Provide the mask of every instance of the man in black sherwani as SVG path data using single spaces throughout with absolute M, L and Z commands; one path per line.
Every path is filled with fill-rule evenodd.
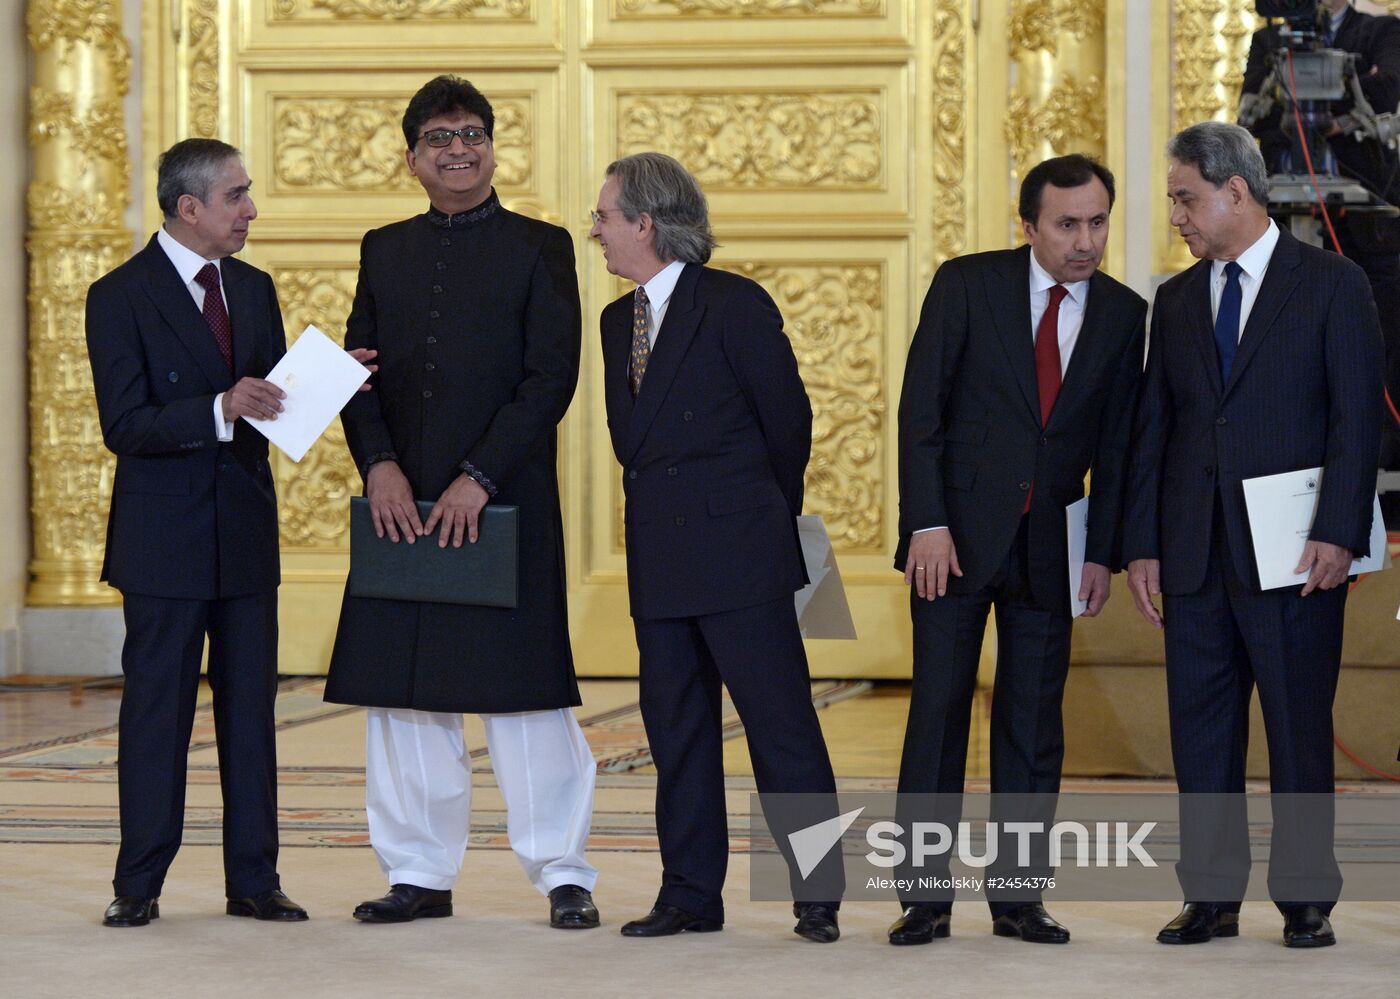
M 505 210 L 494 191 L 493 110 L 485 97 L 465 80 L 440 75 L 412 98 L 403 119 L 408 166 L 431 200 L 428 212 L 365 234 L 358 285 L 347 327 L 347 345 L 377 348 L 380 365 L 373 391 L 353 400 L 342 413 L 347 441 L 364 481 L 377 533 L 395 543 L 454 544 L 477 541 L 479 513 L 489 501 L 519 507 L 521 599 L 516 609 L 345 597 L 326 690 L 328 701 L 367 705 L 366 802 L 371 843 L 391 886 L 387 896 L 360 904 L 353 914 L 365 922 L 397 922 L 452 913 L 451 891 L 465 853 L 470 819 L 471 768 L 462 730 L 462 712 L 482 713 L 492 764 L 509 813 L 509 840 L 532 883 L 550 898 L 551 925 L 562 928 L 596 927 L 599 917 L 590 897 L 597 873 L 585 858 L 596 765 L 571 708 L 581 703 L 572 664 L 565 599 L 564 551 L 556 469 L 556 430 L 576 387 L 580 347 L 580 308 L 571 239 L 565 230 Z M 419 519 L 414 500 L 436 502 L 425 522 Z

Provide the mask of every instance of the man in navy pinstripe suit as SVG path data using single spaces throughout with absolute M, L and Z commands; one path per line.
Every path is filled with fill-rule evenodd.
M 1348 566 L 1367 550 L 1376 478 L 1382 398 L 1382 342 L 1375 305 L 1364 272 L 1341 256 L 1301 243 L 1267 216 L 1268 182 L 1264 162 L 1250 134 L 1238 126 L 1208 121 L 1183 130 L 1169 144 L 1171 219 L 1199 263 L 1164 284 L 1156 296 L 1125 509 L 1124 554 L 1134 601 L 1148 622 L 1163 627 L 1174 765 L 1182 798 L 1182 859 L 1176 869 L 1188 904 L 1157 936 L 1162 943 L 1195 943 L 1238 935 L 1238 914 L 1248 875 L 1248 840 L 1242 801 L 1249 701 L 1257 683 L 1265 722 L 1275 812 L 1268 889 L 1285 917 L 1284 942 L 1298 948 L 1335 943 L 1328 917 L 1342 883 L 1331 848 L 1332 706 L 1340 665 Z M 1293 588 L 1260 590 L 1241 484 L 1243 479 L 1322 466 L 1318 508 Z M 1163 593 L 1161 613 L 1152 601 Z

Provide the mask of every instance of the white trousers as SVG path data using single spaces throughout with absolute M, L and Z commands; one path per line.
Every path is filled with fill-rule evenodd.
M 471 763 L 464 737 L 462 715 L 401 709 L 367 708 L 366 805 L 371 843 L 390 884 L 405 883 L 428 889 L 451 889 L 460 871 L 468 841 L 471 806 Z M 590 829 L 596 766 L 585 737 L 570 708 L 509 714 L 482 715 L 490 758 L 507 809 L 509 842 L 531 882 L 542 894 L 567 883 L 592 891 L 598 874 L 583 856 Z

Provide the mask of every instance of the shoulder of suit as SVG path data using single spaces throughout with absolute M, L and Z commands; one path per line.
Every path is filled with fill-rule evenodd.
M 241 279 L 257 275 L 261 275 L 271 280 L 271 274 L 239 258 L 230 256 L 223 259 L 221 265 L 226 281 L 230 278 Z
M 1209 268 L 1212 263 L 1208 260 L 1201 259 L 1197 261 L 1190 267 L 1174 275 L 1165 281 L 1159 286 L 1157 294 L 1173 293 L 1188 281 L 1192 275 L 1202 268 Z
M 949 258 L 940 265 L 939 271 L 963 273 L 971 272 L 986 268 L 1003 269 L 1009 266 L 1015 266 L 1024 254 L 1024 248 L 990 250 L 964 254 Z M 1025 266 L 1029 269 L 1029 262 L 1025 261 Z
M 572 243 L 568 230 L 549 222 L 509 210 L 502 205 L 497 211 L 501 224 L 510 229 L 525 235 L 534 241 L 545 241 L 549 239 L 563 239 Z
M 1111 300 L 1128 306 L 1146 308 L 1146 301 L 1133 289 L 1105 272 L 1099 271 L 1095 278 L 1093 286 L 1093 294 L 1102 295 Z
M 149 243 L 139 248 L 136 253 L 92 283 L 90 291 L 109 292 L 142 282 L 153 264 L 157 264 L 163 259 L 168 263 L 168 259 L 158 244 Z
M 1316 276 L 1327 275 L 1338 277 L 1351 270 L 1364 274 L 1359 265 L 1352 260 L 1330 250 L 1300 240 L 1296 242 L 1300 259 L 1300 265 L 1307 274 Z

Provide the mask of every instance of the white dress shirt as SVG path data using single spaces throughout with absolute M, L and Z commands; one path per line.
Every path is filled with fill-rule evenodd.
M 1069 366 L 1071 356 L 1082 326 L 1090 281 L 1085 280 L 1064 284 L 1067 293 L 1060 303 L 1057 329 L 1062 379 Z M 1033 345 L 1038 327 L 1048 305 L 1050 289 L 1059 282 L 1043 269 L 1032 251 L 1030 255 L 1030 280 L 1031 336 Z
M 685 265 L 683 261 L 672 261 L 644 284 L 648 301 L 649 317 L 649 345 L 654 349 L 657 337 L 667 311 L 670 299 Z
M 1239 278 L 1241 290 L 1240 327 L 1236 334 L 1237 344 L 1241 337 L 1258 294 L 1272 255 L 1279 239 L 1279 231 L 1274 221 L 1270 219 L 1265 233 L 1236 259 L 1242 270 Z M 1211 292 L 1211 306 L 1212 322 L 1217 317 L 1220 303 L 1227 278 L 1224 272 L 1226 261 L 1213 260 L 1211 264 L 1212 273 Z
M 223 292 L 221 264 L 219 260 L 207 260 L 172 237 L 162 226 L 157 233 L 157 242 L 170 260 L 193 299 L 197 310 L 202 314 L 206 289 L 194 279 L 206 264 L 212 263 L 220 272 L 219 289 L 227 310 L 227 299 Z M 233 427 L 231 422 L 225 420 L 222 411 L 222 392 L 214 397 L 213 410 L 217 440 L 227 442 L 233 440 Z

